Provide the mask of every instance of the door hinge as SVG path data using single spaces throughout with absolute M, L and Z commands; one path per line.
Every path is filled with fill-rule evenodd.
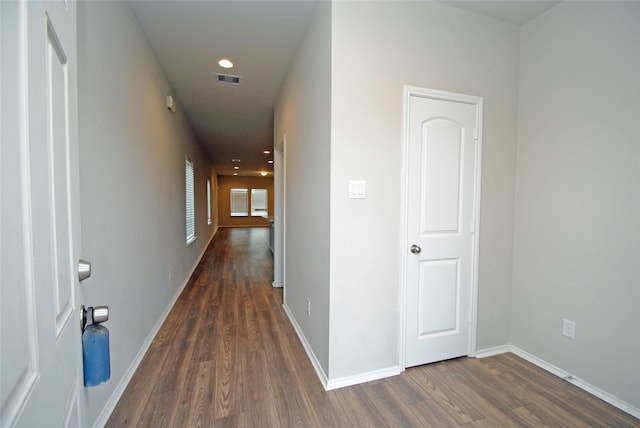
M 474 138 L 474 140 L 477 140 L 478 138 L 478 128 L 474 128 L 474 134 L 473 132 Z
M 471 234 L 475 234 L 476 232 L 476 225 L 475 221 L 472 221 L 470 225 L 470 232 Z

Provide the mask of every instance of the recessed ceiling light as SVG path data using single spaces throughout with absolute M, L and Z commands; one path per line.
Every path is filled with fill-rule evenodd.
M 240 169 L 239 168 L 239 166 L 234 166 L 233 168 L 236 170 Z
M 269 154 L 272 152 L 269 150 L 264 150 L 263 153 L 265 154 Z
M 238 158 L 232 158 L 231 162 L 232 161 L 234 163 L 239 163 L 242 161 Z
M 263 175 L 263 177 L 268 175 L 268 173 L 266 172 L 262 172 L 260 173 L 262 177 Z
M 238 173 L 233 173 L 234 176 L 238 176 Z
M 272 164 L 275 162 L 272 160 L 268 160 L 268 164 Z
M 233 63 L 229 60 L 225 58 L 218 60 L 218 62 L 219 66 L 223 68 L 228 69 L 233 68 Z

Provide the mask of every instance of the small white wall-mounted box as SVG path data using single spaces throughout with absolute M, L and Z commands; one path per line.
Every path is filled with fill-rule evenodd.
M 366 180 L 349 180 L 349 199 L 364 199 L 366 196 Z
M 171 95 L 167 95 L 166 100 L 166 106 L 169 111 L 174 112 L 176 111 L 176 104 L 174 99 Z
M 572 321 L 565 319 L 563 319 L 563 325 L 562 334 L 567 337 L 571 339 L 575 339 L 576 325 L 576 323 Z

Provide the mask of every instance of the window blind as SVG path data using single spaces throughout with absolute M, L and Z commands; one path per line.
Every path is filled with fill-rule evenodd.
M 230 194 L 230 216 L 248 216 L 248 189 L 231 189 Z
M 207 184 L 206 190 L 207 194 L 207 224 L 211 224 L 212 223 L 211 212 L 211 184 L 210 179 L 207 179 L 206 185 Z
M 190 160 L 186 159 L 185 164 L 186 205 L 186 239 L 188 244 L 195 240 L 195 215 L 194 192 L 194 168 L 193 164 Z

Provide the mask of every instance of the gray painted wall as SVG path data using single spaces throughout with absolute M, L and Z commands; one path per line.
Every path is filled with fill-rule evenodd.
M 275 106 L 274 141 L 279 144 L 286 134 L 286 238 L 285 299 L 284 303 L 304 334 L 325 374 L 329 371 L 329 226 L 330 221 L 329 200 L 330 175 L 331 85 L 330 2 L 319 2 L 304 39 L 299 48 Z M 311 300 L 311 315 L 307 316 L 306 299 Z
M 640 253 L 640 49 L 640 2 L 563 2 L 548 13 L 529 23 L 521 31 L 518 167 L 513 279 L 512 340 L 516 346 L 640 408 Z M 573 341 L 561 335 L 563 317 L 576 322 L 576 337 Z
M 330 171 L 330 302 L 321 310 L 329 314 L 329 332 L 324 323 L 306 324 L 305 297 L 326 293 L 326 279 L 302 281 L 326 272 L 326 239 L 319 240 L 318 259 L 306 259 L 301 269 L 299 251 L 307 242 L 307 235 L 288 236 L 287 244 L 297 249 L 286 256 L 296 264 L 286 270 L 296 274 L 287 302 L 331 381 L 398 366 L 398 310 L 401 224 L 402 86 L 406 84 L 484 97 L 484 122 L 477 349 L 513 344 L 638 407 L 640 376 L 634 357 L 640 349 L 639 312 L 640 199 L 639 136 L 636 124 L 640 110 L 638 3 L 564 2 L 522 29 L 440 4 L 428 2 L 339 2 L 332 4 L 330 59 L 308 52 L 299 53 L 315 70 L 331 63 L 330 83 L 322 73 L 320 89 L 331 88 L 331 103 L 317 93 L 313 110 L 296 109 L 283 127 L 283 107 L 277 109 L 276 141 L 280 141 L 286 127 L 303 129 L 317 119 L 331 129 L 329 160 L 321 155 L 312 161 L 314 171 Z M 319 77 L 301 72 L 300 63 L 295 64 L 281 100 L 300 100 L 298 92 L 310 89 Z M 303 140 L 296 135 L 298 150 L 326 152 L 326 135 L 316 128 Z M 347 200 L 349 179 L 367 179 L 367 200 Z M 571 342 L 560 335 L 562 317 L 577 321 L 577 339 Z M 325 201 L 325 188 L 318 182 L 305 182 L 322 190 L 320 200 Z M 326 56 L 325 44 L 302 48 L 319 50 Z M 286 214 L 295 215 L 305 208 L 297 206 Z
M 213 191 L 217 188 L 215 172 L 191 132 L 177 100 L 177 112 L 172 114 L 165 108 L 165 96 L 170 93 L 170 88 L 126 2 L 79 2 L 78 23 L 80 156 L 81 162 L 82 244 L 84 257 L 93 263 L 93 277 L 83 282 L 87 305 L 109 305 L 111 318 L 105 325 L 110 329 L 111 381 L 87 390 L 89 420 L 94 422 L 105 409 L 112 394 L 188 277 L 217 226 L 217 211 L 213 213 L 213 224 L 207 226 L 206 179 L 211 178 Z M 185 233 L 185 157 L 189 157 L 195 165 L 196 228 L 197 240 L 187 247 Z
M 402 242 L 401 194 L 403 113 L 403 84 L 484 97 L 484 138 L 480 243 L 478 326 L 478 349 L 505 344 L 509 341 L 512 234 L 516 152 L 518 28 L 433 2 L 338 2 L 333 5 L 332 22 L 331 249 L 331 293 L 330 378 L 338 378 L 399 366 L 399 303 Z M 367 198 L 363 200 L 346 199 L 349 179 L 367 180 Z
M 557 7 L 522 30 L 444 5 L 430 3 L 322 2 L 317 11 L 280 94 L 275 113 L 275 142 L 287 138 L 287 254 L 285 302 L 300 326 L 327 376 L 333 379 L 397 365 L 401 219 L 399 206 L 402 124 L 402 85 L 406 84 L 482 96 L 485 102 L 478 325 L 478 349 L 514 342 L 523 349 L 565 369 L 639 407 L 638 379 L 633 357 L 640 351 L 638 266 L 640 206 L 637 121 L 639 108 L 638 4 L 624 3 L 604 6 L 570 2 Z M 105 403 L 193 266 L 216 226 L 207 228 L 204 192 L 196 189 L 199 238 L 191 248 L 184 245 L 183 200 L 183 161 L 186 154 L 196 162 L 198 188 L 204 188 L 205 175 L 215 176 L 180 113 L 171 116 L 163 107 L 168 85 L 125 3 L 80 3 L 79 14 L 81 179 L 84 254 L 94 263 L 94 277 L 84 284 L 88 303 L 112 306 L 112 381 L 89 391 L 92 419 L 104 409 Z M 366 178 L 368 198 L 359 204 L 346 198 L 347 181 Z M 577 339 L 570 342 L 558 335 L 563 316 L 577 321 Z M 312 317 L 306 316 L 306 298 L 312 300 Z

